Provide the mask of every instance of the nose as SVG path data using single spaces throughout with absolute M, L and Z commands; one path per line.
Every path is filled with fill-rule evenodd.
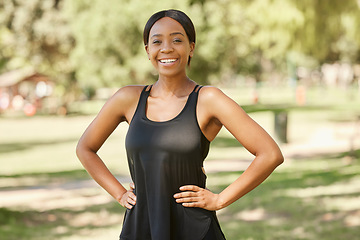
M 165 41 L 164 40 L 163 45 L 161 49 L 161 52 L 164 53 L 168 53 L 173 51 L 173 48 L 171 43 L 167 41 Z

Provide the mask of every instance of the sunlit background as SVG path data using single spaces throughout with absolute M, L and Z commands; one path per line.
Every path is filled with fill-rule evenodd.
M 121 228 L 124 209 L 91 180 L 75 156 L 75 146 L 80 136 L 107 99 L 120 87 L 130 84 L 151 84 L 158 79 L 144 51 L 142 32 L 147 19 L 156 11 L 172 8 L 183 10 L 193 21 L 197 31 L 196 50 L 187 74 L 199 84 L 217 86 L 240 104 L 279 144 L 285 157 L 285 163 L 258 188 L 227 208 L 217 212 L 227 239 L 357 239 L 360 235 L 360 6 L 360 0 L 251 0 L 173 0 L 161 1 L 119 0 L 0 0 L 0 239 L 56 239 L 67 240 L 100 239 L 118 239 Z M 218 193 L 239 176 L 253 158 L 224 128 L 213 142 L 205 167 L 208 177 L 208 188 Z M 122 123 L 112 134 L 99 153 L 112 172 L 127 186 L 130 181 L 124 145 L 127 123 Z

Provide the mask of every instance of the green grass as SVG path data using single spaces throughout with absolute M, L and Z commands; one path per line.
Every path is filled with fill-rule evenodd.
M 58 239 L 67 238 L 75 235 L 80 237 L 82 235 L 87 236 L 87 238 L 91 237 L 92 233 L 98 230 L 105 232 L 115 226 L 116 226 L 119 233 L 119 227 L 124 211 L 117 203 L 113 202 L 108 204 L 96 205 L 82 209 L 59 209 L 47 211 L 23 210 L 11 210 L 4 208 L 0 208 L 0 233 L 3 240 L 28 239 L 41 239 L 45 240 L 50 239 Z M 115 219 L 118 220 L 114 224 L 114 214 L 118 215 Z M 88 220 L 84 220 L 83 217 L 88 218 Z
M 351 226 L 351 216 L 359 216 L 359 204 L 349 209 L 342 209 L 342 205 L 331 206 L 331 202 L 335 202 L 339 199 L 355 200 L 359 198 L 360 190 L 356 185 L 360 183 L 359 170 L 359 160 L 355 160 L 349 165 L 343 162 L 342 158 L 346 153 L 330 156 L 320 156 L 310 159 L 287 162 L 275 172 L 259 187 L 235 203 L 218 213 L 221 225 L 228 239 L 324 239 L 328 240 L 337 239 L 356 239 L 360 232 L 358 226 Z M 62 208 L 42 211 L 42 210 L 0 208 L 0 234 L 6 239 L 71 239 L 107 239 L 105 235 L 120 232 L 123 210 L 114 200 L 104 204 L 92 204 L 91 206 Z M 238 177 L 241 172 L 208 173 L 208 180 L 209 188 L 216 192 L 220 191 Z M 79 178 L 79 172 L 72 172 L 48 173 L 46 177 L 53 180 L 63 177 L 63 181 L 69 181 Z M 93 193 L 82 194 L 90 200 L 92 196 L 106 194 L 96 189 Z M 36 178 L 45 176 L 35 174 L 30 177 Z M 354 185 L 354 191 L 349 191 L 351 185 Z M 356 153 L 360 155 L 360 149 Z
M 341 205 L 347 205 L 346 201 L 339 205 L 332 206 L 338 199 L 358 200 L 360 195 L 360 189 L 354 185 L 360 184 L 360 178 L 357 171 L 352 171 L 353 167 L 358 165 L 360 161 L 356 160 L 350 165 L 343 164 L 338 156 L 331 157 L 320 156 L 315 158 L 288 163 L 281 167 L 267 180 L 259 187 L 232 205 L 220 212 L 221 224 L 229 239 L 324 239 L 328 240 L 335 239 L 356 239 L 360 233 L 359 225 L 351 226 L 351 224 L 358 224 L 360 212 L 360 204 L 356 204 L 353 208 L 343 209 Z M 213 179 L 209 178 L 214 190 L 219 191 L 236 178 L 240 173 L 230 172 L 218 174 Z M 351 222 L 353 215 L 358 219 Z M 352 184 L 355 191 L 349 191 Z M 228 180 L 220 184 L 224 179 Z
M 89 177 L 75 156 L 75 146 L 80 136 L 101 106 L 101 102 L 74 103 L 69 117 L 43 116 L 27 117 L 0 116 L 0 238 L 5 240 L 22 239 L 36 240 L 45 239 L 78 240 L 87 239 L 117 239 L 121 226 L 124 209 L 113 200 L 98 185 L 88 183 Z M 351 153 L 345 152 L 311 155 L 289 159 L 270 176 L 264 183 L 235 203 L 218 212 L 219 220 L 228 240 L 249 239 L 259 240 L 286 239 L 356 239 L 360 234 L 360 188 L 359 166 L 360 149 Z M 261 102 L 257 105 L 251 105 L 251 91 L 244 89 L 230 89 L 224 91 L 238 101 L 251 116 L 273 136 L 274 111 L 284 110 L 289 112 L 288 139 L 293 143 L 302 143 L 311 133 L 327 124 L 338 123 L 353 123 L 360 114 L 360 97 L 340 89 L 333 89 L 326 91 L 319 89 L 308 89 L 307 105 L 299 108 L 294 102 L 292 90 L 281 88 L 268 90 L 260 89 Z M 126 124 L 121 124 L 110 137 L 99 153 L 112 172 L 119 178 L 129 176 L 124 145 L 124 138 L 127 128 Z M 212 162 L 221 159 L 251 159 L 251 156 L 224 128 L 212 144 L 207 161 Z M 242 171 L 235 170 L 208 174 L 208 187 L 218 193 L 239 176 Z M 30 199 L 24 204 L 13 204 L 9 201 L 2 205 L 5 195 L 16 191 L 25 191 L 21 198 Z M 43 198 L 31 198 L 33 194 L 40 194 Z M 73 182 L 80 185 L 73 188 Z
M 2 166 L 0 169 L 0 175 L 12 175 L 32 173 L 54 172 L 61 171 L 68 171 L 81 168 L 81 164 L 77 159 L 75 155 L 75 148 L 78 140 L 83 132 L 95 116 L 91 115 L 89 116 L 61 117 L 49 116 L 42 116 L 30 118 L 0 118 L 0 162 Z M 127 174 L 125 159 L 126 159 L 123 136 L 127 128 L 126 124 L 121 124 L 113 133 L 99 153 L 106 160 L 110 168 L 122 169 L 118 173 L 122 173 Z

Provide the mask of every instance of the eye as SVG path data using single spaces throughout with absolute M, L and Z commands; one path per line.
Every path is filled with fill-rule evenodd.
M 160 44 L 161 42 L 162 41 L 156 39 L 151 42 L 154 44 Z
M 183 40 L 177 38 L 172 41 L 176 43 L 181 43 L 182 41 Z

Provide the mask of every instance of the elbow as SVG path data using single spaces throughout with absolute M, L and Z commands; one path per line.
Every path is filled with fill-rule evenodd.
M 85 154 L 86 156 L 86 150 L 85 146 L 80 142 L 82 141 L 79 141 L 76 147 L 75 152 L 77 157 L 80 161 L 80 162 L 84 163 L 82 162 L 86 159 Z
M 280 165 L 284 162 L 284 157 L 280 150 L 278 151 L 277 152 L 273 154 L 272 159 L 272 161 L 275 166 L 276 167 Z
M 87 163 L 92 160 L 95 153 L 95 156 L 97 151 L 94 150 L 90 147 L 84 141 L 80 140 L 77 145 L 75 151 L 77 157 L 84 166 L 88 164 Z
M 81 162 L 81 158 L 83 151 L 83 149 L 80 143 L 81 142 L 79 142 L 76 147 L 75 151 L 76 155 Z
M 279 154 L 282 156 L 278 158 L 277 162 L 278 166 L 282 164 L 284 161 L 285 160 L 282 154 Z

